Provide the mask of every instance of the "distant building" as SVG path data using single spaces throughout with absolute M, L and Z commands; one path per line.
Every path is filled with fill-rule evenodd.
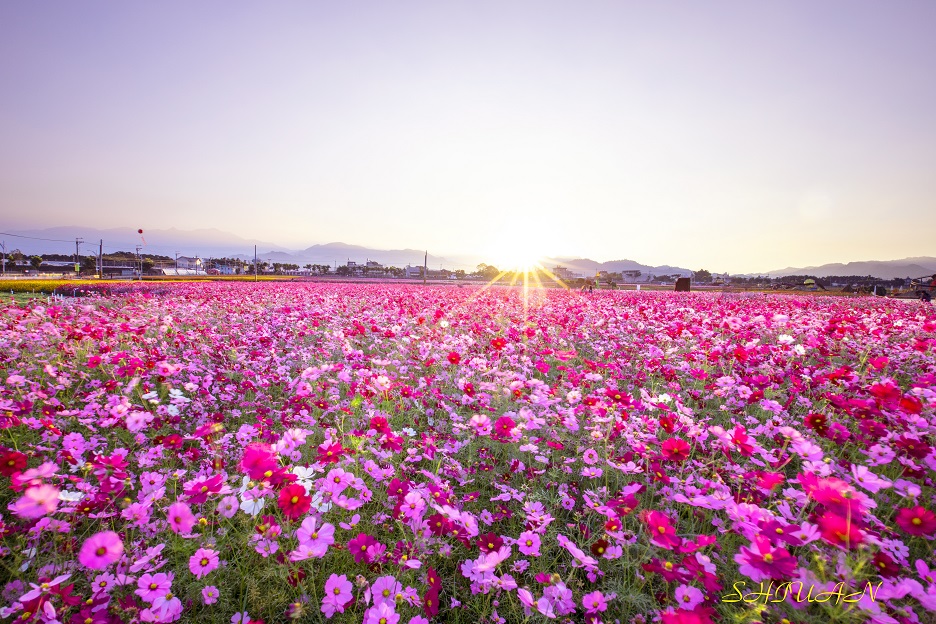
M 404 277 L 409 278 L 420 278 L 423 276 L 424 268 L 423 266 L 411 266 L 408 263 L 404 269 Z
M 558 278 L 562 280 L 571 280 L 577 278 L 577 274 L 573 274 L 568 268 L 563 266 L 557 265 L 551 269 L 552 274 Z

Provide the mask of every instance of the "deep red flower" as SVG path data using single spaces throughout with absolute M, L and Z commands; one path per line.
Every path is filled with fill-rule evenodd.
M 894 442 L 894 446 L 904 454 L 915 459 L 922 459 L 928 455 L 930 451 L 930 447 L 927 443 L 914 439 L 908 435 L 904 434 Z
M 497 337 L 492 339 L 490 344 L 492 348 L 496 350 L 500 350 L 504 348 L 507 344 L 505 339 L 501 337 Z
M 882 577 L 891 578 L 896 577 L 901 567 L 886 553 L 880 550 L 874 557 L 872 561 L 873 567 Z
M 822 435 L 827 430 L 827 418 L 825 415 L 816 413 L 809 413 L 804 420 L 804 425 Z
M 308 512 L 311 506 L 311 498 L 307 495 L 304 486 L 297 484 L 292 484 L 283 488 L 280 492 L 278 502 L 280 508 L 284 516 L 290 519 L 295 520 L 304 515 Z
M 448 354 L 447 359 L 451 364 L 456 365 L 460 362 L 460 355 L 456 352 L 453 351 Z
M 478 536 L 477 543 L 480 550 L 485 553 L 493 552 L 499 550 L 503 544 L 503 539 L 493 533 L 489 533 Z
M 437 590 L 441 589 L 442 583 L 440 575 L 437 573 L 433 567 L 427 567 L 427 582 L 431 588 L 435 588 Z
M 670 461 L 681 462 L 688 458 L 691 448 L 687 442 L 679 438 L 668 438 L 662 445 L 661 450 L 664 458 Z
M 27 455 L 14 450 L 7 450 L 0 454 L 0 475 L 7 477 L 12 476 L 15 472 L 20 472 L 27 467 Z
M 436 536 L 442 536 L 449 532 L 451 528 L 451 521 L 441 514 L 434 514 L 427 519 L 429 525 L 429 529 L 432 534 Z
M 432 618 L 439 612 L 439 591 L 438 587 L 431 587 L 426 593 L 423 598 L 423 608 L 427 618 Z
M 339 442 L 331 445 L 318 447 L 318 454 L 316 460 L 319 463 L 327 464 L 328 463 L 338 463 L 345 451 L 345 450 Z
M 599 539 L 591 545 L 590 549 L 593 555 L 597 557 L 601 557 L 605 552 L 609 546 L 609 542 L 603 539 Z

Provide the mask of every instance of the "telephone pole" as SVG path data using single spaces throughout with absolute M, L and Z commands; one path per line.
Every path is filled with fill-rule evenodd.
M 255 244 L 254 270 L 255 268 L 255 282 L 259 281 L 258 280 L 258 266 L 257 251 L 257 247 Z
M 427 261 L 428 253 L 426 249 L 424 260 L 423 284 L 425 287 L 426 283 L 428 270 L 427 267 Z
M 80 269 L 79 250 L 79 244 L 84 240 L 80 238 L 76 238 L 75 241 L 76 246 L 75 261 L 75 271 L 77 275 Z
M 101 238 L 99 241 L 99 253 L 98 257 L 99 271 L 99 279 L 103 279 L 104 275 L 103 270 L 103 241 Z
M 5 240 L 4 242 L 0 242 L 0 249 L 2 249 L 2 273 L 0 273 L 1 274 L 5 274 L 6 258 Z
M 140 256 L 140 251 L 142 247 L 139 245 L 137 245 L 136 248 L 137 264 L 139 268 L 139 281 L 143 282 L 142 281 L 142 260 Z

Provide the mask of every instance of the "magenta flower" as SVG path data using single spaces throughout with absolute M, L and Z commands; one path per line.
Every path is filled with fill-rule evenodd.
M 360 533 L 357 537 L 348 542 L 348 549 L 354 557 L 356 564 L 365 561 L 370 562 L 371 559 L 367 552 L 369 547 L 378 543 L 376 539 L 364 533 Z
M 219 556 L 216 551 L 204 548 L 200 548 L 189 558 L 189 568 L 192 574 L 198 579 L 202 578 L 218 567 L 219 563 Z
M 750 548 L 741 547 L 739 553 L 734 556 L 735 561 L 740 564 L 739 571 L 757 582 L 769 580 L 791 579 L 796 572 L 797 560 L 786 550 L 782 548 L 773 548 L 769 539 L 763 535 L 757 534 Z
M 95 534 L 86 540 L 79 551 L 78 559 L 81 564 L 90 569 L 101 570 L 120 559 L 124 551 L 124 546 L 119 536 L 114 531 L 106 531 Z
M 177 502 L 170 506 L 167 510 L 167 519 L 171 529 L 174 533 L 181 534 L 189 534 L 194 526 L 196 520 L 189 506 L 185 503 Z

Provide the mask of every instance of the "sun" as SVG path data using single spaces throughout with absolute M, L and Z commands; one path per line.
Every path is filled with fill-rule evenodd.
M 528 240 L 513 238 L 505 241 L 500 241 L 492 247 L 487 255 L 490 259 L 488 262 L 502 271 L 507 271 L 521 273 L 530 273 L 541 267 L 544 257 L 536 240 Z

